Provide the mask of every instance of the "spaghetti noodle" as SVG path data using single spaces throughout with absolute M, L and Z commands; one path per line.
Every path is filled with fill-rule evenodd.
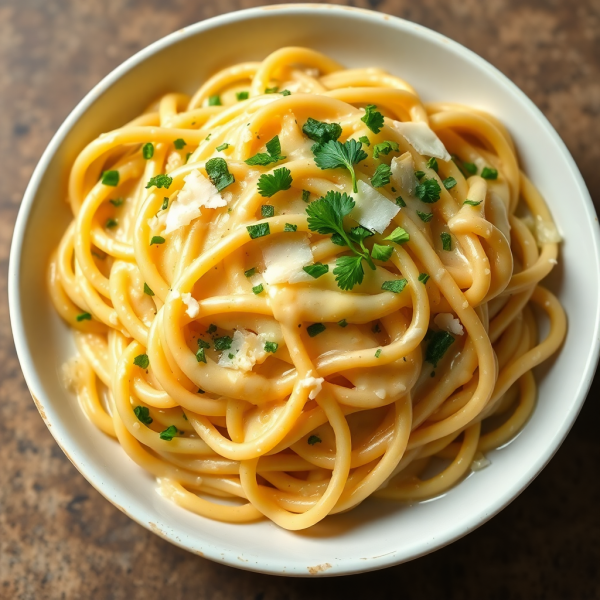
M 556 264 L 559 238 L 544 200 L 519 168 L 512 140 L 500 121 L 480 110 L 446 103 L 423 104 L 410 84 L 379 69 L 346 69 L 323 54 L 304 48 L 282 48 L 260 62 L 242 63 L 216 73 L 192 96 L 170 92 L 126 126 L 96 138 L 78 155 L 70 174 L 68 197 L 74 216 L 49 264 L 49 287 L 55 308 L 73 330 L 79 355 L 64 368 L 84 413 L 103 433 L 116 438 L 130 458 L 158 479 L 163 494 L 184 508 L 212 519 L 242 523 L 266 517 L 290 531 L 310 527 L 326 516 L 351 509 L 370 496 L 415 502 L 447 491 L 484 460 L 482 454 L 508 442 L 524 424 L 534 408 L 536 384 L 531 370 L 556 351 L 565 336 L 566 318 L 557 298 L 538 284 Z M 549 332 L 540 343 L 534 305 L 548 316 Z

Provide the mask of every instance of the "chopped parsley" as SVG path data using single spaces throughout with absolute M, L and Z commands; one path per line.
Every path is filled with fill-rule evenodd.
M 401 196 L 397 196 L 395 200 L 396 204 L 401 207 L 406 207 L 406 203 L 405 202 Z
M 210 344 L 201 338 L 198 338 L 197 343 L 199 348 L 208 349 L 210 348 Z
M 297 230 L 297 225 L 288 223 L 285 223 L 283 232 L 296 232 Z
M 244 273 L 245 277 L 249 278 L 253 276 L 256 272 L 256 267 L 252 267 L 252 268 L 245 271 Z
M 92 317 L 90 313 L 88 312 L 83 312 L 85 313 L 81 313 L 76 316 L 76 321 L 79 322 L 86 320 L 91 320 Z
M 385 141 L 374 145 L 373 150 L 373 158 L 377 159 L 381 154 L 386 155 L 393 151 L 399 151 L 399 145 L 397 142 L 389 141 Z
M 319 262 L 311 265 L 304 266 L 303 269 L 307 274 L 316 279 L 320 277 L 329 271 L 329 265 L 324 265 Z
M 144 294 L 145 294 L 152 297 L 153 296 L 155 295 L 153 291 L 148 285 L 145 281 L 144 284 Z
M 151 143 L 146 143 L 142 148 L 142 155 L 144 159 L 148 160 L 152 158 L 154 154 L 154 145 Z
M 433 213 L 425 213 L 420 211 L 416 211 L 417 214 L 422 221 L 426 223 L 430 221 L 433 217 Z
M 307 203 L 310 201 L 310 192 L 307 190 L 302 190 L 302 200 Z
M 442 242 L 442 246 L 444 251 L 451 251 L 452 247 L 452 239 L 450 234 L 446 232 L 441 232 L 440 237 Z
M 368 137 L 366 136 L 361 136 L 360 138 L 359 136 L 359 141 L 366 146 L 370 146 L 370 141 Z
M 144 406 L 137 406 L 133 409 L 135 415 L 139 421 L 147 426 L 149 426 L 153 421 L 152 417 L 150 416 L 149 409 Z
M 174 144 L 175 149 L 180 150 L 184 148 L 187 144 L 182 138 L 177 138 L 179 139 L 174 140 L 173 144 Z
M 120 174 L 119 176 L 119 171 L 115 170 L 109 170 L 104 172 L 103 171 L 101 178 L 101 182 L 103 185 L 115 187 L 119 184 Z
M 272 174 L 262 174 L 258 181 L 257 187 L 260 195 L 264 197 L 271 197 L 278 192 L 290 189 L 292 182 L 291 171 L 284 167 L 275 169 Z
M 162 244 L 165 243 L 165 238 L 161 236 L 154 236 L 151 238 L 150 245 L 158 244 Z
M 309 445 L 315 445 L 316 443 L 320 443 L 322 442 L 321 438 L 316 435 L 311 435 L 307 440 Z
M 213 95 L 208 98 L 208 106 L 221 106 L 222 104 L 221 100 L 219 95 Z
M 285 89 L 280 92 L 283 96 L 287 96 L 291 95 L 291 91 Z
M 426 273 L 420 273 L 418 279 L 421 283 L 426 284 L 429 279 L 430 279 L 430 275 Z
M 321 145 L 330 141 L 336 141 L 342 133 L 342 128 L 340 124 L 336 123 L 328 123 L 319 121 L 309 117 L 308 119 L 302 128 L 303 133 L 310 139 Z
M 231 144 L 225 143 L 222 144 L 216 147 L 216 150 L 220 152 L 221 152 L 229 148 Z
M 117 198 L 115 199 L 110 199 L 109 201 L 112 205 L 116 207 L 120 206 L 124 203 L 124 199 L 122 198 Z
M 406 279 L 395 280 L 385 281 L 382 285 L 381 289 L 385 291 L 389 291 L 394 293 L 398 293 L 402 292 L 407 284 L 408 283 Z
M 415 195 L 421 200 L 426 203 L 434 203 L 438 201 L 440 197 L 441 188 L 438 183 L 435 179 L 425 179 L 421 184 L 417 185 L 415 191 Z
M 326 326 L 324 324 L 320 323 L 315 323 L 307 327 L 307 332 L 310 337 L 314 337 L 319 334 L 326 330 Z
M 402 227 L 397 227 L 391 234 L 387 236 L 384 240 L 393 242 L 398 244 L 402 244 L 409 241 L 410 237 L 409 233 L 405 231 Z
M 197 362 L 199 363 L 201 362 L 206 364 L 207 362 L 205 352 L 205 348 L 199 348 L 195 354 Z
M 477 206 L 481 204 L 482 200 L 478 201 L 468 200 L 468 199 L 463 202 L 463 205 Z
M 232 344 L 232 338 L 228 336 L 223 336 L 215 339 L 214 342 L 214 347 L 216 351 L 220 351 L 229 350 Z
M 277 351 L 278 347 L 278 343 L 274 342 L 266 342 L 264 346 L 265 353 L 266 352 L 270 353 L 274 353 Z
M 169 202 L 169 198 L 168 197 L 164 197 L 162 207 L 161 205 L 161 210 L 166 210 L 168 207 Z
M 258 284 L 258 285 L 253 287 L 252 290 L 252 292 L 256 295 L 258 295 L 264 291 L 264 287 L 263 284 Z
M 376 110 L 377 106 L 370 104 L 365 107 L 365 115 L 361 119 L 373 133 L 379 133 L 384 124 L 384 118 L 382 114 Z
M 385 262 L 390 258 L 393 252 L 393 247 L 388 245 L 381 245 L 374 243 L 371 255 L 373 259 Z
M 472 175 L 473 175 L 477 173 L 477 166 L 473 163 L 467 162 L 463 162 L 463 167 L 466 172 Z
M 143 369 L 147 369 L 149 366 L 149 359 L 147 355 L 148 354 L 143 354 L 136 356 L 134 359 L 133 364 Z
M 371 183 L 374 188 L 382 187 L 389 184 L 391 176 L 391 169 L 389 165 L 383 163 L 378 166 L 373 175 L 371 179 Z
M 357 189 L 356 176 L 353 165 L 365 160 L 368 156 L 362 149 L 362 144 L 355 140 L 351 139 L 343 144 L 341 142 L 332 140 L 312 148 L 315 158 L 315 163 L 323 170 L 327 169 L 344 168 L 350 172 L 352 180 L 353 190 L 357 194 Z
M 483 168 L 481 173 L 481 177 L 488 180 L 496 180 L 498 177 L 498 170 L 493 168 L 489 168 L 487 166 Z
M 173 438 L 177 436 L 178 432 L 178 430 L 176 426 L 175 425 L 171 425 L 166 429 L 159 434 L 160 439 L 167 441 L 172 441 Z
M 421 180 L 425 175 L 425 172 L 423 171 L 417 170 L 419 171 L 415 171 L 415 173 L 414 173 L 417 178 L 417 179 Z
M 218 157 L 216 158 L 212 158 L 207 161 L 205 167 L 208 176 L 219 192 L 231 184 L 235 182 L 235 176 L 229 172 L 227 162 L 222 158 Z
M 425 355 L 425 360 L 430 363 L 436 368 L 438 363 L 455 340 L 455 338 L 449 333 L 445 331 L 439 331 L 431 333 L 429 340 Z
M 375 352 L 375 358 L 379 358 L 381 356 L 382 350 L 381 348 L 379 349 Z
M 193 153 L 192 152 L 188 152 L 186 155 L 185 162 L 185 164 L 187 164 L 189 160 L 189 159 Z
M 108 218 L 105 224 L 106 229 L 107 228 L 113 228 L 117 226 L 118 224 L 117 220 L 112 218 Z
M 215 333 L 217 330 L 217 326 L 214 324 L 210 324 L 208 328 L 207 329 L 206 333 L 211 334 Z
M 259 223 L 259 224 L 247 226 L 247 229 L 251 239 L 254 239 L 266 236 L 270 234 L 270 230 L 269 223 Z
M 241 91 L 236 93 L 236 97 L 237 101 L 240 101 L 245 100 L 249 98 L 249 91 Z
M 269 141 L 266 144 L 267 153 L 258 153 L 244 161 L 250 166 L 266 166 L 272 163 L 275 163 L 286 158 L 286 156 L 281 156 L 281 147 L 278 135 L 276 135 Z
M 146 190 L 154 186 L 158 188 L 163 188 L 168 189 L 172 183 L 172 178 L 165 174 L 160 174 L 151 178 L 146 185 Z
M 457 183 L 454 177 L 450 176 L 443 180 L 443 184 L 445 188 L 445 189 L 449 190 L 453 188 L 453 187 L 457 185 Z
M 268 88 L 265 88 L 264 93 L 267 94 L 277 93 L 279 88 L 276 86 L 274 87 Z
M 426 165 L 427 167 L 433 169 L 437 174 L 438 170 L 438 166 L 437 159 L 434 157 L 430 157 Z
M 261 208 L 261 214 L 263 218 L 268 218 L 273 217 L 275 213 L 275 209 L 274 206 L 270 205 L 262 205 Z
M 346 319 L 342 319 L 336 324 L 339 326 L 343 328 L 345 328 L 348 324 Z

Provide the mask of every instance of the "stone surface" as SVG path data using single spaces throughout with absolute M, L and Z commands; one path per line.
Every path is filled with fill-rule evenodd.
M 327 580 L 292 580 L 243 572 L 209 562 L 180 550 L 135 524 L 95 492 L 60 451 L 41 420 L 27 392 L 14 351 L 8 319 L 6 281 L 9 246 L 17 210 L 31 172 L 55 130 L 82 96 L 114 67 L 147 44 L 180 27 L 217 14 L 265 3 L 252 0 L 104 0 L 0 0 L 0 162 L 3 171 L 0 192 L 0 541 L 0 599 L 80 598 L 101 599 L 165 598 L 242 599 L 254 600 L 394 597 L 471 599 L 600 598 L 598 566 L 600 559 L 600 495 L 598 427 L 600 383 L 597 379 L 581 417 L 552 462 L 529 488 L 501 514 L 469 536 L 427 557 L 377 573 Z M 600 1 L 596 0 L 419 0 L 350 0 L 347 4 L 380 10 L 410 19 L 450 36 L 489 60 L 520 86 L 547 115 L 574 155 L 598 207 L 600 198 Z

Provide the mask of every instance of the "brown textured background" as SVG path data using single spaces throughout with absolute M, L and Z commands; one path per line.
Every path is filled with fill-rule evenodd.
M 263 600 L 344 598 L 467 599 L 600 598 L 600 447 L 598 435 L 600 381 L 596 381 L 579 420 L 551 464 L 521 496 L 488 524 L 447 548 L 413 562 L 379 572 L 328 580 L 296 580 L 253 574 L 218 565 L 180 550 L 135 524 L 92 489 L 56 446 L 30 399 L 17 362 L 8 321 L 6 278 L 10 242 L 17 210 L 32 170 L 53 133 L 84 94 L 118 64 L 151 42 L 183 26 L 224 12 L 270 3 L 250 0 L 0 0 L 0 411 L 0 599 L 76 598 L 173 600 L 178 598 Z M 598 207 L 600 202 L 600 0 L 351 0 L 340 3 L 374 9 L 404 17 L 446 34 L 489 60 L 522 88 L 549 118 L 572 152 Z

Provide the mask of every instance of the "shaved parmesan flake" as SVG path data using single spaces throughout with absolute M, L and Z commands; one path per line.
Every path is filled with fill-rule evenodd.
M 405 122 L 393 121 L 393 126 L 421 155 L 439 158 L 445 161 L 451 160 L 451 157 L 444 145 L 438 137 L 426 123 L 420 122 Z
M 271 243 L 263 249 L 263 256 L 266 268 L 263 272 L 263 277 L 268 284 L 274 284 L 288 282 L 292 276 L 296 275 L 302 271 L 302 267 L 313 262 L 313 257 L 307 237 L 295 237 L 294 239 L 277 241 Z
M 357 185 L 358 189 L 358 193 L 353 195 L 356 205 L 350 214 L 350 217 L 357 221 L 359 224 L 368 229 L 379 233 L 383 233 L 400 209 L 397 205 L 390 201 L 372 187 L 361 180 L 358 180 Z
M 413 157 L 409 152 L 406 152 L 399 157 L 392 158 L 391 167 L 392 175 L 397 185 L 410 194 L 413 194 L 418 184 L 418 181 L 415 175 L 415 167 Z
M 190 223 L 201 215 L 201 207 L 212 208 L 216 208 L 226 206 L 226 202 L 222 197 L 214 185 L 195 168 L 184 179 L 185 184 L 178 194 L 176 199 L 170 205 L 166 218 L 166 227 L 164 233 L 168 234 Z
M 538 215 L 535 224 L 535 233 L 538 244 L 555 243 L 560 243 L 562 239 L 556 227 L 553 222 L 542 219 L 542 217 Z
M 487 467 L 491 464 L 491 461 L 484 456 L 481 452 L 477 452 L 475 455 L 473 460 L 471 464 L 471 471 L 479 471 Z
M 195 318 L 199 313 L 199 304 L 197 300 L 192 297 L 191 293 L 183 293 L 181 297 L 182 302 L 187 306 L 186 313 L 190 318 Z
M 231 347 L 223 351 L 218 362 L 219 366 L 238 370 L 246 372 L 250 371 L 256 363 L 263 363 L 267 356 L 267 352 L 264 349 L 265 342 L 268 341 L 264 334 L 256 334 L 243 329 L 239 329 L 234 332 Z
M 453 315 L 449 313 L 438 313 L 434 319 L 434 323 L 441 329 L 453 334 L 458 335 L 463 335 L 464 331 L 463 327 L 459 319 L 453 317 Z
M 324 378 L 317 378 L 310 376 L 308 376 L 300 381 L 299 384 L 300 388 L 309 388 L 309 399 L 314 400 L 321 391 Z

